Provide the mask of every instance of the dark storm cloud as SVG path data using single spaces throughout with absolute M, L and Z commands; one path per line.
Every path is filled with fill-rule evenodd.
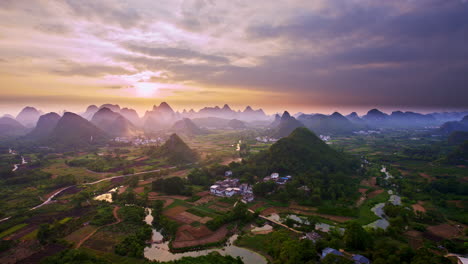
M 247 34 L 253 41 L 274 40 L 282 41 L 292 48 L 276 56 L 265 57 L 260 64 L 252 68 L 235 67 L 231 66 L 214 67 L 206 66 L 194 70 L 192 65 L 180 65 L 175 67 L 179 77 L 199 79 L 203 82 L 218 85 L 248 86 L 281 91 L 288 91 L 314 97 L 318 94 L 323 98 L 343 97 L 353 99 L 355 94 L 359 94 L 363 101 L 373 101 L 379 104 L 409 104 L 425 106 L 438 105 L 451 105 L 459 107 L 468 107 L 468 76 L 468 4 L 458 1 L 442 1 L 420 1 L 408 10 L 400 11 L 392 9 L 387 6 L 359 6 L 342 10 L 333 16 L 322 16 L 318 14 L 301 14 L 281 25 L 255 25 L 246 30 Z M 319 52 L 307 52 L 307 47 L 317 45 L 321 48 Z M 357 101 L 350 100 L 351 105 Z

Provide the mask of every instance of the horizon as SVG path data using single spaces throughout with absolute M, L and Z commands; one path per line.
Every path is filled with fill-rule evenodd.
M 140 117 L 144 116 L 145 112 L 151 110 L 154 106 L 158 106 L 162 103 L 168 103 L 171 108 L 176 112 L 182 113 L 183 110 L 188 111 L 192 109 L 196 112 L 198 112 L 205 107 L 215 107 L 217 106 L 221 108 L 226 104 L 233 110 L 237 112 L 239 110 L 242 112 L 245 108 L 249 106 L 254 110 L 258 110 L 260 109 L 264 111 L 266 115 L 271 116 L 278 114 L 282 115 L 284 111 L 288 111 L 291 115 L 295 115 L 299 113 L 308 114 L 319 114 L 330 115 L 337 112 L 345 116 L 355 111 L 360 116 L 366 115 L 369 110 L 376 109 L 386 114 L 390 114 L 395 111 L 410 112 L 425 114 L 448 112 L 466 112 L 468 109 L 425 109 L 417 108 L 419 109 L 405 107 L 401 108 L 377 107 L 361 107 L 360 111 L 355 108 L 335 107 L 323 107 L 315 111 L 308 111 L 300 110 L 300 108 L 295 108 L 296 110 L 285 109 L 281 110 L 270 110 L 254 105 L 232 105 L 227 103 L 212 105 L 207 105 L 199 107 L 178 107 L 169 102 L 161 101 L 146 107 L 133 107 L 116 103 L 88 104 L 71 108 L 49 107 L 51 106 L 42 107 L 38 107 L 34 105 L 26 105 L 15 108 L 9 111 L 7 111 L 0 109 L 0 117 L 7 115 L 15 117 L 26 107 L 33 107 L 44 114 L 54 112 L 61 115 L 65 112 L 72 112 L 78 114 L 84 113 L 89 106 L 93 105 L 100 107 L 105 104 L 119 105 L 120 108 L 127 108 L 134 109 Z
M 0 2 L 1 31 L 0 54 L 0 113 L 18 114 L 21 106 L 31 105 L 46 111 L 59 111 L 64 109 L 76 112 L 90 104 L 114 103 L 136 109 L 140 115 L 156 102 L 168 101 L 177 110 L 224 104 L 219 102 L 227 102 L 237 109 L 248 105 L 263 109 L 269 114 L 283 111 L 313 113 L 347 113 L 355 111 L 362 115 L 368 109 L 377 108 L 387 113 L 396 110 L 422 112 L 468 110 L 468 74 L 468 49 L 465 41 L 468 28 L 468 1 L 445 1 L 441 0 L 374 2 L 359 0 L 349 2 L 317 0 L 313 1 L 234 3 L 197 0 L 157 2 L 127 1 L 28 1 L 20 0 Z

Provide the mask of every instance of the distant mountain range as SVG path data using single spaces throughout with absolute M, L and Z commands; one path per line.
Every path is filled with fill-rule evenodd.
M 104 142 L 109 138 L 107 134 L 87 120 L 76 114 L 67 111 L 59 120 L 48 136 L 45 139 L 41 140 L 52 145 L 62 147 L 80 147 L 98 144 Z
M 463 119 L 459 121 L 450 121 L 443 124 L 440 128 L 440 130 L 442 133 L 449 134 L 455 131 L 468 131 L 468 115 L 463 117 Z
M 390 114 L 385 113 L 377 109 L 371 109 L 365 115 L 361 116 L 354 112 L 346 116 L 336 112 L 330 115 L 297 113 L 294 118 L 286 111 L 281 115 L 267 116 L 262 109 L 255 110 L 248 105 L 243 111 L 231 109 L 226 103 L 223 107 L 205 107 L 197 111 L 191 109 L 180 112 L 176 111 L 165 101 L 157 106 L 155 105 L 141 117 L 134 109 L 121 107 L 115 104 L 91 105 L 80 115 L 110 137 L 124 137 L 156 132 L 175 131 L 181 134 L 196 135 L 207 129 L 226 129 L 269 128 L 270 137 L 279 138 L 287 136 L 295 129 L 304 126 L 317 133 L 326 135 L 345 134 L 360 130 L 388 128 L 410 128 L 441 127 L 439 131 L 448 134 L 454 131 L 466 131 L 466 121 L 461 120 L 468 112 L 449 112 L 425 114 L 410 112 L 395 111 Z M 59 115 L 55 113 L 41 115 L 41 111 L 33 107 L 27 106 L 15 118 L 11 116 L 4 116 L 0 121 L 0 137 L 17 137 L 29 134 L 24 138 L 35 139 L 46 137 L 58 122 Z
M 123 137 L 134 136 L 140 134 L 139 130 L 133 124 L 120 114 L 106 107 L 103 107 L 96 112 L 92 117 L 91 122 L 99 128 L 106 132 L 108 134 L 115 137 Z
M 0 138 L 3 137 L 12 137 L 19 136 L 23 135 L 27 133 L 28 129 L 19 122 L 16 120 L 10 117 L 6 116 L 0 118 Z
M 297 128 L 299 127 L 303 127 L 304 125 L 289 114 L 289 112 L 285 111 L 279 120 L 277 119 L 271 124 L 272 130 L 271 137 L 276 138 L 280 138 L 288 136 L 293 131 Z
M 204 134 L 208 131 L 203 130 L 194 123 L 191 119 L 187 118 L 183 118 L 183 119 L 178 121 L 173 125 L 171 130 L 177 133 L 178 134 L 182 134 L 188 136 L 192 136 Z

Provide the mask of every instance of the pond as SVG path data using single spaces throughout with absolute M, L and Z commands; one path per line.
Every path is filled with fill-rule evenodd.
M 99 195 L 96 196 L 92 199 L 100 201 L 105 201 L 111 203 L 113 202 L 112 197 L 112 193 L 117 191 L 120 187 L 117 187 L 110 190 L 109 191 L 109 192 Z
M 150 260 L 165 261 L 170 261 L 179 259 L 183 257 L 193 257 L 202 256 L 214 251 L 218 252 L 222 255 L 229 255 L 235 257 L 241 257 L 245 264 L 266 264 L 267 262 L 265 258 L 261 255 L 250 250 L 233 245 L 234 241 L 237 239 L 238 235 L 234 235 L 230 237 L 227 243 L 227 246 L 220 248 L 186 252 L 182 253 L 173 253 L 169 251 L 169 241 L 162 242 L 163 236 L 157 230 L 153 229 L 153 235 L 152 240 L 161 243 L 154 243 L 149 247 L 144 248 L 144 257 Z M 151 225 L 153 218 L 151 214 L 151 209 L 147 208 L 147 215 L 144 220 L 146 223 Z

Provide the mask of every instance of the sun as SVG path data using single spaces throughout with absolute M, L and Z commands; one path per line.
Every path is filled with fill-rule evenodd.
M 135 90 L 134 92 L 137 97 L 151 98 L 152 97 L 157 93 L 158 89 L 158 87 L 153 83 L 139 82 L 133 85 Z

